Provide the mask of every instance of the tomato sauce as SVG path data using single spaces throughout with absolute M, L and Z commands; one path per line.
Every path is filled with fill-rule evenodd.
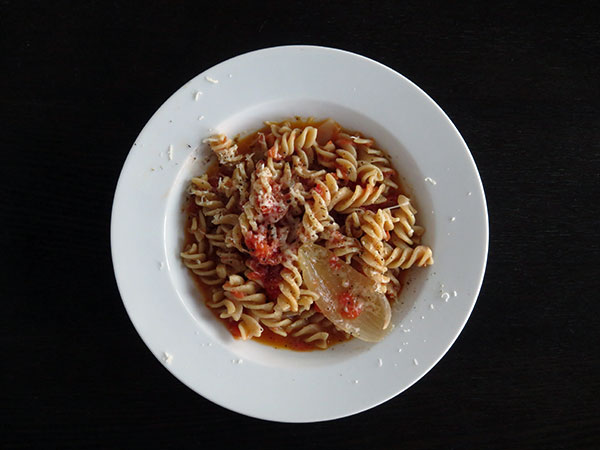
M 304 337 L 296 337 L 289 335 L 285 337 L 277 334 L 267 328 L 265 328 L 260 338 L 252 338 L 263 344 L 271 346 L 276 348 L 297 351 L 305 351 L 322 350 L 312 345 L 314 344 L 304 342 Z M 350 339 L 343 333 L 333 329 L 328 331 L 329 335 L 327 342 L 328 348 L 341 342 L 345 342 Z
M 340 294 L 338 298 L 340 315 L 347 319 L 355 319 L 361 314 L 363 307 L 351 293 L 350 291 L 345 291 Z
M 339 270 L 342 266 L 342 261 L 338 257 L 334 255 L 329 260 L 329 265 L 332 270 L 335 271 Z

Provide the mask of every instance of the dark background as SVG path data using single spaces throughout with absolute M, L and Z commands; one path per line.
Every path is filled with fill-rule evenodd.
M 563 2 L 562 6 L 478 2 L 470 4 L 419 2 L 214 2 L 31 2 L 1 1 L 1 89 L 2 269 L 1 350 L 2 356 L 1 447 L 75 448 L 170 448 L 242 446 L 252 448 L 600 448 L 599 365 L 598 201 L 600 124 L 600 38 L 596 2 Z M 111 204 L 120 169 L 137 134 L 160 104 L 189 79 L 217 63 L 246 51 L 283 44 L 318 44 L 356 52 L 386 64 L 418 84 L 446 111 L 464 137 L 479 168 L 487 196 L 490 222 L 489 262 L 480 297 L 469 322 L 451 350 L 433 370 L 405 393 L 366 413 L 331 422 L 296 425 L 272 423 L 245 417 L 212 404 L 178 382 L 148 351 L 126 316 L 112 272 L 109 236 Z M 285 400 L 293 408 L 294 392 Z

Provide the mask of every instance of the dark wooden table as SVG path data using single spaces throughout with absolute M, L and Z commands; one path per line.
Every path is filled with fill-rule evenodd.
M 444 448 L 600 448 L 600 391 L 598 229 L 600 114 L 600 38 L 596 2 L 562 2 L 563 6 L 477 3 L 466 5 L 425 2 L 273 2 L 262 4 L 250 2 L 148 2 L 134 7 L 130 2 L 1 2 L 1 41 L 2 215 L 2 376 L 0 448 L 95 448 Z M 451 350 L 429 374 L 400 396 L 368 412 L 333 422 L 297 425 L 271 423 L 245 417 L 216 406 L 188 389 L 167 372 L 145 347 L 125 313 L 114 278 L 110 257 L 109 230 L 112 198 L 122 164 L 138 132 L 161 103 L 185 82 L 218 62 L 250 50 L 291 43 L 317 44 L 350 50 L 382 62 L 416 82 L 448 113 L 468 143 L 480 171 L 488 199 L 491 237 L 488 268 L 479 300 L 468 324 Z M 294 392 L 282 400 L 294 408 Z

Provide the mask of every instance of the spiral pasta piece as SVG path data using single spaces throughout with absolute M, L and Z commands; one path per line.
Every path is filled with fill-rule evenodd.
M 350 181 L 355 182 L 357 178 L 357 151 L 351 140 L 346 138 L 337 139 L 336 143 L 340 148 L 336 149 L 336 153 L 337 157 L 335 161 L 336 173 L 340 179 L 346 179 Z
M 354 211 L 347 215 L 344 223 L 344 227 L 346 235 L 356 238 L 360 238 L 363 233 L 361 226 L 359 215 L 357 211 Z
M 209 143 L 211 149 L 216 155 L 220 165 L 234 165 L 244 157 L 237 153 L 238 146 L 233 141 L 222 134 L 218 134 L 203 141 Z
M 276 310 L 277 309 L 283 312 L 289 311 L 296 312 L 298 311 L 298 303 L 300 296 L 300 286 L 302 283 L 302 277 L 300 273 L 296 256 L 288 252 L 287 257 L 282 263 L 283 267 L 280 274 L 282 280 L 279 284 L 280 295 L 277 298 Z
M 297 129 L 289 130 L 289 127 L 282 127 L 277 130 L 278 137 L 276 143 L 277 147 L 274 148 L 271 154 L 283 159 L 290 157 L 296 149 L 301 150 L 307 150 L 316 143 L 317 132 L 316 128 L 308 126 L 301 130 Z
M 334 196 L 338 190 L 337 182 L 331 174 L 327 174 L 324 181 L 317 180 L 315 186 L 311 191 L 312 201 L 305 202 L 305 212 L 302 220 L 301 229 L 299 236 L 302 242 L 313 242 L 317 240 L 319 233 L 324 232 L 327 227 L 332 231 L 338 228 L 338 226 L 329 214 L 330 205 Z
M 366 211 L 360 216 L 361 226 L 361 230 L 365 233 L 361 239 L 361 243 L 364 249 L 359 258 L 363 272 L 377 283 L 379 291 L 385 293 L 385 285 L 390 281 L 389 277 L 385 276 L 387 269 L 385 262 L 385 253 L 384 240 L 389 237 L 389 230 L 393 229 L 394 224 L 389 210 L 379 209 L 376 214 L 370 211 Z
M 363 161 L 359 161 L 356 173 L 357 180 L 363 185 L 373 185 L 384 180 L 384 175 L 380 168 L 374 165 L 375 164 L 366 163 Z
M 206 220 L 201 210 L 198 210 L 196 215 L 192 216 L 190 225 L 187 231 L 193 235 L 199 245 L 203 246 L 205 245 L 204 241 L 206 233 L 207 227 Z
M 290 122 L 289 121 L 285 121 L 280 124 L 274 122 L 266 121 L 265 123 L 270 129 L 271 134 L 277 138 L 281 138 L 283 134 L 287 132 L 288 133 L 292 131 Z
M 332 326 L 322 314 L 318 313 L 314 310 L 310 310 L 300 314 L 300 316 L 284 329 L 289 334 L 295 337 L 301 337 L 304 342 L 308 343 L 312 343 L 319 348 L 326 348 L 328 339 L 330 334 L 328 331 Z
M 203 251 L 204 249 L 199 247 L 197 243 L 193 243 L 183 251 L 180 255 L 186 267 L 199 277 L 202 282 L 210 286 L 222 283 L 227 275 L 227 271 L 226 266 L 222 263 L 217 263 L 204 252 Z
M 385 276 L 389 276 L 390 281 L 387 286 L 386 294 L 394 296 L 396 298 L 399 296 L 402 289 L 402 285 L 399 279 L 401 269 L 397 268 L 389 268 L 389 266 Z
M 228 319 L 230 318 L 235 321 L 239 321 L 243 312 L 243 306 L 238 301 L 227 298 L 223 289 L 219 289 L 214 291 L 209 301 L 207 301 L 207 305 L 209 308 L 216 309 L 220 311 L 219 317 L 223 319 Z
M 331 173 L 325 174 L 325 179 L 316 181 L 314 190 L 313 194 L 315 193 L 322 197 L 322 201 L 323 205 L 327 207 L 328 210 L 331 210 L 333 200 L 339 191 L 339 187 L 337 181 Z
M 334 143 L 330 141 L 323 146 L 316 146 L 315 151 L 317 158 L 318 163 L 323 167 L 331 169 L 335 168 L 335 162 L 337 158 L 336 149 Z
M 433 253 L 430 247 L 420 245 L 414 248 L 408 246 L 403 243 L 399 243 L 396 247 L 391 250 L 385 260 L 385 266 L 389 268 L 389 269 L 400 268 L 404 270 L 411 268 L 413 266 L 424 267 L 433 264 Z
M 289 334 L 285 331 L 285 327 L 289 326 L 292 322 L 291 318 L 283 317 L 280 311 L 272 314 L 278 315 L 278 317 L 274 317 L 266 318 L 261 319 L 261 323 L 271 330 L 274 333 L 281 336 L 285 337 Z
M 277 179 L 280 177 L 281 171 L 284 165 L 284 162 L 279 161 L 274 158 L 269 156 L 270 157 L 267 157 L 265 166 L 269 171 L 271 175 L 270 175 L 273 179 Z
M 258 302 L 264 302 L 266 298 L 265 294 L 261 292 L 258 285 L 253 280 L 246 280 L 243 276 L 237 275 L 230 275 L 228 281 L 223 286 L 226 297 L 232 299 L 236 299 L 242 303 L 251 302 L 255 303 Z
M 248 253 L 247 249 L 244 245 L 244 238 L 250 230 L 256 230 L 258 227 L 253 217 L 250 220 L 249 215 L 252 216 L 252 206 L 248 203 L 244 206 L 244 210 L 238 217 L 238 222 L 226 233 L 225 242 L 226 247 L 236 249 L 242 253 Z
M 209 249 L 209 254 L 213 254 L 219 249 L 223 249 L 227 247 L 225 241 L 226 235 L 225 230 L 220 226 L 213 231 L 205 233 L 205 237 L 208 243 Z
M 319 297 L 316 293 L 306 288 L 307 287 L 303 284 L 300 290 L 300 296 L 298 302 L 299 307 L 298 311 L 301 312 L 309 310 L 315 301 Z
M 272 311 L 272 303 L 266 301 L 266 296 L 255 282 L 250 280 L 246 280 L 243 276 L 237 275 L 230 275 L 228 281 L 223 286 L 223 290 L 227 299 L 238 304 L 241 304 L 245 312 L 240 315 L 241 321 L 238 326 L 242 339 L 246 339 L 261 336 L 263 329 L 259 322 L 261 314 L 264 310 L 267 314 Z
M 334 255 L 343 260 L 348 264 L 350 264 L 353 256 L 359 254 L 362 249 L 358 240 L 352 237 L 347 236 L 336 230 L 331 238 L 325 242 L 325 246 L 328 250 L 332 251 Z
M 234 192 L 233 182 L 230 176 L 221 176 L 218 180 L 216 191 L 217 193 L 226 198 L 229 198 Z
M 319 233 L 324 232 L 324 226 L 322 222 L 324 218 L 324 214 L 328 215 L 326 211 L 324 212 L 314 201 L 305 203 L 305 210 L 301 224 L 301 229 L 299 233 L 300 240 L 304 243 L 309 242 L 314 242 L 318 239 Z
M 297 148 L 294 155 L 292 157 L 292 164 L 294 173 L 300 177 L 304 179 L 316 179 L 322 176 L 327 172 L 323 169 L 319 170 L 311 170 L 310 167 L 312 163 L 313 158 L 313 154 L 312 149 L 305 150 L 301 148 Z
M 318 234 L 324 231 L 326 227 L 330 227 L 335 224 L 335 230 L 338 226 L 329 215 L 329 206 L 333 200 L 332 193 L 336 193 L 337 189 L 337 184 L 331 174 L 328 174 L 324 182 L 318 180 L 315 187 L 311 192 L 312 202 L 305 202 L 305 211 L 302 222 L 302 231 L 299 238 L 304 242 L 313 242 L 317 240 Z
M 229 208 L 225 208 L 227 209 L 223 212 L 225 213 L 217 214 L 213 217 L 212 222 L 213 224 L 218 226 L 220 225 L 226 228 L 232 228 L 238 223 L 239 219 L 239 214 L 231 212 Z M 234 197 L 232 197 L 233 200 L 238 200 Z
M 390 179 L 396 174 L 395 170 L 391 167 L 391 163 L 389 158 L 383 150 L 377 149 L 363 143 L 358 145 L 358 149 L 359 159 L 364 161 L 368 163 L 371 163 L 379 167 L 384 174 L 385 178 Z
M 241 205 L 245 204 L 248 200 L 249 196 L 249 191 L 248 187 L 250 174 L 254 171 L 254 165 L 253 160 L 250 158 L 244 161 L 237 164 L 235 168 L 231 178 L 232 182 L 232 188 L 238 191 L 239 204 Z
M 243 260 L 243 256 L 239 252 L 234 250 L 230 248 L 216 250 L 216 254 L 220 261 L 226 266 L 226 270 L 228 274 L 237 274 L 243 272 L 245 269 L 245 264 Z
M 295 141 L 295 149 L 301 149 L 307 151 L 316 144 L 316 140 L 318 132 L 317 129 L 311 126 L 306 126 L 297 137 Z
M 194 197 L 194 201 L 198 206 L 202 207 L 205 216 L 212 216 L 219 213 L 224 209 L 225 205 L 213 188 L 209 182 L 207 175 L 202 175 L 204 176 L 192 178 L 189 192 Z
M 398 207 L 391 210 L 393 215 L 397 220 L 393 232 L 396 236 L 410 246 L 414 243 L 412 238 L 415 232 L 414 228 L 416 220 L 415 215 L 417 212 L 415 208 L 411 205 L 409 198 L 403 195 L 399 195 L 397 198 Z M 418 230 L 421 232 L 422 228 Z
M 384 188 L 384 184 L 377 187 L 368 184 L 365 188 L 357 184 L 353 190 L 347 187 L 344 187 L 340 189 L 332 200 L 331 204 L 334 205 L 334 209 L 339 212 L 346 212 L 351 209 L 358 208 L 371 205 L 385 201 L 385 199 L 382 195 Z
M 248 314 L 241 314 L 241 320 L 238 324 L 238 328 L 240 332 L 241 339 L 246 340 L 250 339 L 254 337 L 260 337 L 263 331 L 263 328 L 260 324 L 255 318 Z

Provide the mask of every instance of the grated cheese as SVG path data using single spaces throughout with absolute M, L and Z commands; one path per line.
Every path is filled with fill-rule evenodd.
M 216 152 L 220 164 L 225 165 L 232 162 L 236 162 L 239 158 L 239 155 L 237 155 L 237 145 L 231 146 L 233 147 Z

